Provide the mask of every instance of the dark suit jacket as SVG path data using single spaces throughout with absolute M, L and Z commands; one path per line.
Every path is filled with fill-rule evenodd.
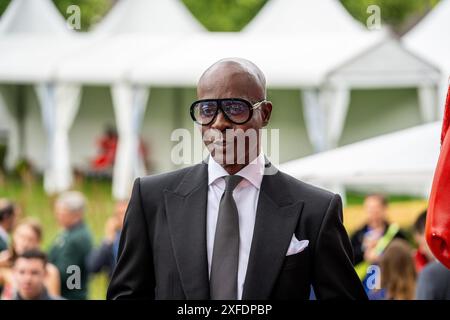
M 242 299 L 309 299 L 311 284 L 318 299 L 346 298 L 351 299 L 367 299 L 366 294 L 353 268 L 352 259 L 352 249 L 345 229 L 342 223 L 342 207 L 340 197 L 297 180 L 279 171 L 275 174 L 263 176 L 258 202 L 255 225 Z M 206 239 L 206 220 L 208 181 L 207 163 L 203 163 L 168 173 L 140 178 L 135 181 L 130 202 L 127 211 L 120 243 L 118 261 L 109 286 L 107 299 L 210 299 Z M 296 255 L 285 256 L 294 232 L 298 240 L 309 239 L 309 247 Z

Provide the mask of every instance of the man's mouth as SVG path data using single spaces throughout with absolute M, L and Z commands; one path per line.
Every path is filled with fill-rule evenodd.
M 227 141 L 225 140 L 214 140 L 213 143 L 214 145 L 221 146 L 225 146 L 227 145 Z

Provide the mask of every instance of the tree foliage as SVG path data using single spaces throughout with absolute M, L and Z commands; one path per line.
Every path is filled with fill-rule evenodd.
M 349 13 L 358 20 L 365 24 L 368 17 L 367 8 L 371 5 L 375 5 L 379 6 L 381 13 L 381 19 L 383 23 L 391 26 L 393 30 L 402 33 L 412 26 L 439 2 L 441 0 L 340 0 Z
M 81 15 L 81 30 L 84 31 L 88 30 L 91 26 L 101 20 L 102 18 L 108 11 L 112 6 L 113 2 L 110 0 L 52 0 L 55 4 L 64 17 L 67 17 L 71 14 L 67 12 L 67 8 L 74 4 L 80 7 Z
M 264 5 L 269 0 L 182 0 L 195 17 L 210 31 L 239 31 L 248 24 Z
M 81 14 L 80 18 L 81 22 L 81 31 L 84 31 L 88 30 L 90 26 L 94 24 L 98 21 L 105 15 L 112 5 L 114 1 L 110 0 L 53 0 L 53 1 L 58 9 L 65 18 L 71 15 L 67 12 L 67 8 L 72 5 L 76 5 L 80 7 Z M 0 15 L 2 14 L 12 0 L 0 0 Z
M 239 31 L 252 19 L 267 2 L 273 0 L 181 0 L 197 19 L 210 31 Z M 349 12 L 352 15 L 358 20 L 364 23 L 368 17 L 367 9 L 369 5 L 378 5 L 381 10 L 381 18 L 384 23 L 392 26 L 395 31 L 402 32 L 407 29 L 437 4 L 441 0 L 334 0 L 340 1 Z M 68 6 L 74 4 L 79 6 L 82 12 L 81 19 L 81 29 L 84 31 L 100 20 L 108 11 L 117 0 L 53 0 L 61 13 L 66 17 L 68 16 L 67 10 Z M 11 0 L 0 0 L 0 15 L 2 14 Z M 309 1 L 313 2 L 315 0 L 297 0 L 300 1 Z

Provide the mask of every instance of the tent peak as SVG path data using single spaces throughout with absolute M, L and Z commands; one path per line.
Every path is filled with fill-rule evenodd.
M 59 34 L 66 34 L 70 32 L 63 18 L 51 0 L 12 0 L 0 20 L 0 34 L 50 34 L 54 35 Z
M 351 33 L 367 31 L 362 24 L 352 17 L 338 0 L 316 0 L 312 1 L 300 0 L 269 0 L 253 20 L 248 25 L 244 30 L 245 32 L 258 33 L 288 33 L 311 32 L 340 33 Z
M 127 33 L 161 34 L 184 33 L 197 32 L 205 30 L 180 0 L 119 0 L 114 6 L 106 17 L 99 23 L 95 29 L 96 33 L 108 34 Z

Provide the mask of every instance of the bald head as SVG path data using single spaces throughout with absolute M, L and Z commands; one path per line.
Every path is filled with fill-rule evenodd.
M 229 98 L 238 97 L 247 99 L 252 102 L 262 100 L 266 98 L 266 82 L 264 74 L 255 64 L 248 60 L 240 58 L 226 58 L 218 61 L 208 68 L 202 75 L 199 80 L 197 88 L 197 95 L 199 99 L 218 98 Z

